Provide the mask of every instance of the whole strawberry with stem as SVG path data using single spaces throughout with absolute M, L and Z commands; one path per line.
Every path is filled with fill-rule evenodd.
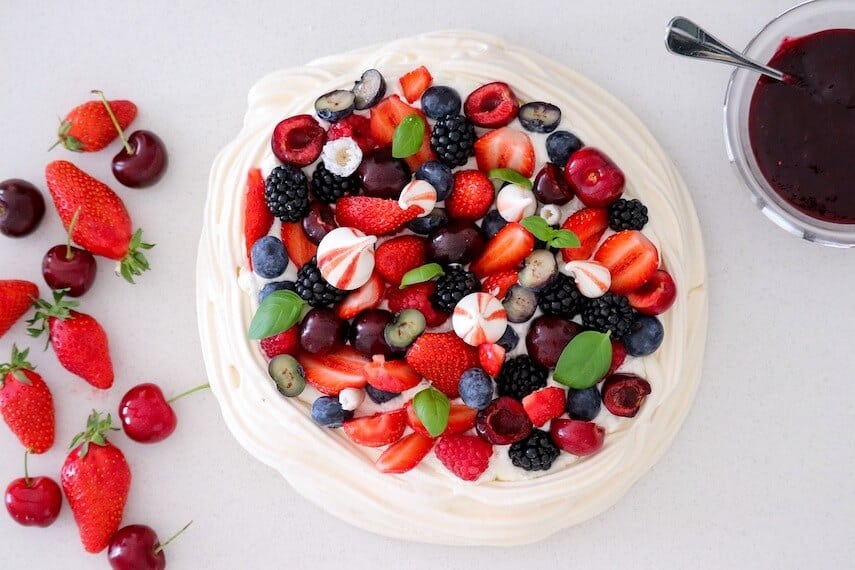
M 107 111 L 101 102 L 92 100 L 84 103 L 72 109 L 61 122 L 57 135 L 58 139 L 51 149 L 61 144 L 68 150 L 76 152 L 93 152 L 101 150 L 110 144 L 118 135 Z M 128 127 L 133 121 L 137 114 L 137 107 L 133 102 L 126 100 L 111 100 L 109 104 L 119 123 L 123 129 Z
M 46 166 L 45 173 L 47 185 L 64 226 L 68 232 L 76 211 L 81 210 L 76 225 L 70 233 L 74 242 L 94 254 L 119 261 L 118 273 L 130 283 L 134 283 L 134 277 L 149 269 L 149 264 L 143 252 L 152 248 L 153 244 L 143 242 L 141 228 L 133 232 L 131 218 L 121 198 L 107 185 L 89 175 L 68 161 L 53 161 Z
M 175 429 L 177 425 L 177 417 L 171 406 L 175 401 L 195 392 L 209 388 L 209 384 L 202 384 L 179 394 L 167 400 L 159 386 L 152 383 L 144 383 L 133 387 L 123 396 L 119 406 L 119 416 L 122 427 L 128 437 L 133 440 L 142 443 L 154 443 L 166 439 Z
M 27 450 L 36 454 L 44 453 L 53 446 L 55 435 L 55 415 L 53 398 L 50 390 L 40 375 L 35 372 L 35 367 L 27 360 L 29 349 L 19 351 L 16 345 L 13 345 L 10 361 L 0 365 L 0 411 L 5 422 Z
M 101 413 L 93 410 L 87 421 L 86 429 L 73 439 L 70 452 L 61 468 L 61 484 L 78 527 L 81 541 L 86 551 L 92 553 L 100 552 L 106 548 L 121 522 L 131 483 L 131 471 L 121 450 L 110 443 L 106 438 L 108 431 L 119 429 L 113 427 L 111 416 L 102 417 Z
M 70 372 L 82 378 L 96 388 L 107 389 L 113 385 L 114 373 L 109 351 L 109 343 L 106 333 L 99 323 L 90 315 L 73 310 L 80 304 L 76 301 L 65 300 L 65 291 L 53 291 L 53 304 L 41 299 L 36 301 L 37 310 L 35 315 L 28 323 L 30 327 L 27 332 L 34 338 L 41 336 L 44 332 L 48 331 L 48 343 L 52 346 L 61 365 Z
M 0 280 L 0 338 L 4 335 L 20 318 L 30 310 L 39 295 L 38 287 L 34 283 L 23 280 Z

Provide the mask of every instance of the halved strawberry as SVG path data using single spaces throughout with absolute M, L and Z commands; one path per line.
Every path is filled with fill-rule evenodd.
M 406 361 L 415 371 L 428 380 L 439 390 L 451 399 L 459 397 L 458 382 L 463 372 L 478 365 L 478 353 L 476 348 L 467 344 L 453 332 L 423 333 L 410 347 L 406 356 Z
M 550 420 L 559 417 L 564 413 L 566 404 L 566 394 L 564 389 L 554 386 L 549 386 L 531 393 L 523 398 L 522 403 L 527 414 L 535 426 L 540 427 Z
M 281 162 L 301 167 L 307 166 L 318 158 L 326 141 L 326 132 L 312 115 L 303 114 L 290 117 L 279 122 L 274 129 L 271 141 L 271 146 L 274 154 Z
M 375 269 L 383 278 L 386 282 L 394 286 L 400 285 L 401 279 L 409 271 L 426 263 L 426 241 L 422 238 L 412 235 L 405 235 L 392 238 L 383 242 L 375 251 Z
M 521 131 L 508 127 L 505 127 L 489 132 L 477 140 L 474 146 L 478 169 L 484 172 L 499 168 L 511 168 L 527 178 L 533 176 L 535 165 L 535 156 L 534 149 L 529 136 Z
M 503 347 L 497 344 L 487 343 L 479 345 L 479 361 L 482 369 L 490 375 L 494 377 L 498 376 L 505 359 L 506 351 Z
M 518 223 L 510 222 L 505 226 L 490 240 L 481 256 L 471 265 L 471 269 L 480 279 L 496 273 L 515 270 L 533 250 L 535 244 L 533 235 Z
M 396 95 L 390 95 L 382 100 L 370 110 L 370 121 L 372 137 L 379 146 L 391 145 L 395 130 L 399 123 L 406 117 L 413 114 L 417 114 L 424 120 L 426 125 L 423 143 L 417 153 L 404 159 L 414 173 L 422 163 L 436 159 L 435 153 L 431 150 L 429 141 L 430 137 L 430 129 L 424 114 L 422 111 L 406 104 Z
M 366 117 L 361 115 L 352 114 L 347 117 L 335 123 L 331 124 L 327 132 L 327 137 L 330 141 L 346 137 L 352 138 L 364 153 L 376 148 L 377 144 L 372 137 L 370 120 Z
M 287 354 L 295 357 L 300 352 L 299 335 L 300 326 L 292 326 L 292 327 L 276 335 L 262 339 L 260 342 L 260 346 L 265 355 L 270 359 L 282 354 Z
M 327 395 L 337 396 L 345 388 L 363 388 L 367 382 L 362 372 L 369 360 L 350 346 L 344 346 L 336 351 L 325 355 L 315 355 L 307 353 L 303 353 L 298 356 L 298 360 L 303 367 L 306 380 L 319 391 Z
M 282 242 L 287 252 L 289 259 L 295 264 L 298 269 L 313 258 L 317 252 L 317 245 L 311 242 L 305 234 L 301 223 L 297 222 L 282 222 L 280 232 Z
M 445 323 L 451 314 L 437 310 L 430 301 L 436 289 L 436 283 L 431 281 L 410 285 L 403 289 L 395 287 L 390 287 L 387 292 L 388 309 L 394 313 L 398 313 L 405 309 L 417 309 L 424 315 L 428 327 L 437 327 Z
M 482 283 L 482 291 L 489 293 L 500 300 L 504 299 L 508 289 L 518 283 L 518 271 L 514 270 L 508 270 L 489 275 Z
M 405 74 L 399 79 L 404 95 L 408 102 L 412 103 L 418 100 L 426 89 L 432 84 L 433 77 L 425 66 L 421 66 Z
M 422 208 L 418 206 L 411 206 L 406 210 L 401 209 L 397 200 L 360 196 L 344 196 L 337 202 L 335 214 L 337 221 L 341 227 L 349 227 L 358 229 L 367 234 L 380 236 L 393 233 L 406 223 L 417 217 L 422 212 Z
M 477 170 L 463 170 L 454 173 L 453 189 L 445 202 L 445 206 L 450 217 L 460 220 L 477 220 L 483 217 L 490 209 L 494 201 L 495 191 L 492 183 L 485 174 Z
M 580 247 L 574 248 L 561 248 L 562 257 L 565 262 L 576 260 L 586 260 L 590 258 L 602 236 L 608 228 L 608 211 L 603 208 L 584 208 L 570 215 L 562 225 L 562 229 L 573 231 L 580 240 Z
M 346 435 L 355 443 L 369 447 L 379 447 L 393 443 L 401 439 L 405 428 L 407 415 L 405 409 L 400 409 L 383 413 L 377 413 L 371 416 L 357 418 L 345 421 L 342 427 Z
M 453 403 L 450 408 L 447 427 L 442 434 L 439 434 L 435 437 L 450 435 L 460 434 L 470 430 L 475 426 L 477 411 L 463 404 Z M 431 437 L 419 418 L 416 413 L 411 399 L 405 406 L 407 424 L 416 432 L 427 437 Z
M 508 124 L 517 116 L 519 105 L 515 94 L 508 84 L 503 82 L 492 82 L 481 87 L 472 92 L 466 99 L 463 108 L 467 117 L 477 126 L 493 128 L 502 127 Z
M 264 195 L 265 189 L 265 182 L 259 168 L 253 168 L 248 173 L 246 186 L 245 201 L 244 233 L 247 256 L 250 265 L 252 269 L 251 249 L 255 241 L 268 234 L 274 219 L 267 206 Z
M 625 230 L 609 236 L 595 253 L 594 259 L 608 268 L 611 274 L 611 291 L 620 294 L 625 294 L 633 292 L 647 282 L 655 273 L 659 264 L 659 252 L 653 243 L 642 233 L 636 230 Z
M 375 271 L 366 283 L 357 289 L 349 293 L 335 308 L 336 314 L 343 319 L 350 319 L 354 317 L 364 310 L 378 307 L 382 301 L 386 286 L 379 274 Z
M 422 377 L 402 360 L 394 360 L 386 361 L 384 355 L 374 355 L 371 361 L 364 366 L 362 373 L 365 380 L 375 388 L 388 392 L 399 393 L 414 387 L 421 382 Z
M 418 465 L 431 450 L 435 441 L 418 433 L 411 433 L 388 447 L 375 462 L 376 469 L 384 473 L 405 473 Z

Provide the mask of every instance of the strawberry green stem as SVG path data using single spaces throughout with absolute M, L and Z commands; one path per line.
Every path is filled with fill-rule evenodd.
M 155 244 L 147 243 L 142 241 L 142 230 L 138 229 L 134 234 L 129 244 L 128 252 L 124 258 L 118 263 L 117 273 L 130 283 L 135 284 L 134 277 L 139 276 L 145 271 L 149 270 L 150 266 L 142 250 L 149 250 L 153 248 Z
M 102 413 L 95 410 L 93 410 L 87 420 L 86 429 L 74 437 L 69 448 L 73 450 L 76 446 L 80 445 L 78 456 L 82 458 L 87 455 L 90 444 L 102 446 L 107 445 L 106 434 L 110 431 L 118 431 L 120 430 L 112 425 L 112 418 L 110 414 L 106 414 L 106 417 L 102 418 Z
M 164 542 L 160 544 L 154 549 L 154 553 L 156 554 L 160 552 L 166 548 L 169 544 L 177 538 L 183 533 L 193 524 L 193 520 L 190 520 L 185 526 Z
M 29 448 L 24 453 L 24 479 L 26 487 L 30 488 L 30 479 L 28 471 L 28 464 Z
M 70 261 L 73 257 L 72 250 L 72 233 L 76 224 L 77 224 L 82 207 L 79 207 L 75 212 L 69 225 L 67 233 L 66 250 L 66 260 Z
M 209 382 L 204 384 L 200 385 L 179 394 L 173 397 L 166 402 L 170 404 L 174 402 L 179 399 L 196 392 L 210 388 Z
M 98 95 L 101 99 L 118 134 L 122 141 L 125 148 L 129 155 L 135 154 L 134 150 L 129 143 L 109 103 L 102 90 L 92 90 L 91 92 Z

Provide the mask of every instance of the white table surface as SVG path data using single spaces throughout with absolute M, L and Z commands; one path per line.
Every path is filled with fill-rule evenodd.
M 120 190 L 135 220 L 158 245 L 149 255 L 154 270 L 132 288 L 110 274 L 110 264 L 100 262 L 98 281 L 82 303 L 109 331 L 118 381 L 108 393 L 98 394 L 59 367 L 52 352 L 33 355 L 57 398 L 58 442 L 51 452 L 31 459 L 32 473 L 57 475 L 68 443 L 92 408 L 115 410 L 124 390 L 141 381 L 157 381 L 171 395 L 205 380 L 195 320 L 194 265 L 209 166 L 216 152 L 239 131 L 248 88 L 263 74 L 322 56 L 418 32 L 465 26 L 504 36 L 576 68 L 619 96 L 644 120 L 676 162 L 695 198 L 706 242 L 711 316 L 704 377 L 692 411 L 670 452 L 614 508 L 598 518 L 532 546 L 512 549 L 452 548 L 397 542 L 356 530 L 298 497 L 274 471 L 249 457 L 228 433 L 209 392 L 195 395 L 177 404 L 180 426 L 170 440 L 144 447 L 119 434 L 112 439 L 125 451 L 134 475 L 124 521 L 152 524 L 163 539 L 192 518 L 196 524 L 168 550 L 169 568 L 496 568 L 850 568 L 854 555 L 855 496 L 852 419 L 855 252 L 822 248 L 790 237 L 756 212 L 725 158 L 720 111 L 729 70 L 668 56 L 661 42 L 666 21 L 677 13 L 694 18 L 739 47 L 792 0 L 530 2 L 491 1 L 489 9 L 458 1 L 407 2 L 376 10 L 371 2 L 265 2 L 253 7 L 222 2 L 13 2 L 6 0 L 0 8 L 0 132 L 0 178 L 21 177 L 44 187 L 42 168 L 50 159 L 69 158 L 99 178 L 110 180 L 109 161 L 119 144 L 91 157 L 58 150 L 47 154 L 60 115 L 97 88 L 140 105 L 136 127 L 154 129 L 168 145 L 171 164 L 163 181 L 152 190 Z M 85 555 L 69 510 L 65 504 L 58 522 L 48 529 L 23 528 L 0 512 L 0 569 L 105 568 L 107 555 Z M 57 216 L 51 210 L 37 234 L 21 241 L 0 237 L 0 278 L 27 278 L 41 283 L 40 256 L 64 236 Z M 0 486 L 20 475 L 19 444 L 5 429 L 0 429 Z M 36 348 L 19 325 L 0 341 L 0 356 L 6 357 L 13 341 Z

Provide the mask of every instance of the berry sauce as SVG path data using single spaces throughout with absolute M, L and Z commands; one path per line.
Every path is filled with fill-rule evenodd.
M 830 29 L 802 37 L 785 39 L 768 65 L 801 80 L 798 84 L 782 83 L 763 77 L 757 83 L 750 106 L 749 132 L 752 149 L 764 177 L 780 196 L 795 208 L 816 219 L 834 223 L 855 224 L 855 161 L 852 156 L 855 145 L 855 50 L 855 29 Z

